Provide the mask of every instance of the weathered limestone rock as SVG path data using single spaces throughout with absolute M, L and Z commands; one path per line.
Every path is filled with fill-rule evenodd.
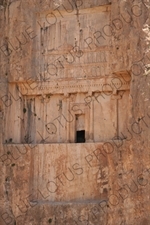
M 98 0 L 91 0 L 87 1 L 79 0 L 37 0 L 29 1 L 1 0 L 0 5 L 0 96 L 0 164 L 1 171 L 0 180 L 0 224 L 16 225 L 44 225 L 48 224 L 63 225 L 100 225 L 150 225 L 150 204 L 149 200 L 150 182 L 150 145 L 149 141 L 150 113 L 149 93 L 150 77 L 150 0 Z

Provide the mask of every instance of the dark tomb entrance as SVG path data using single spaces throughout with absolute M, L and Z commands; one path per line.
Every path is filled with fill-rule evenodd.
M 76 138 L 75 136 L 76 143 L 85 143 L 86 140 L 85 135 L 85 114 L 79 114 L 81 115 L 76 115 L 76 132 L 75 130 L 76 134 Z
M 80 130 L 82 131 L 76 131 L 76 143 L 85 143 L 85 130 Z

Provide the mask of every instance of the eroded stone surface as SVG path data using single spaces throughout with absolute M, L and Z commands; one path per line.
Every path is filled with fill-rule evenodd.
M 0 224 L 35 225 L 57 224 L 78 225 L 86 224 L 93 225 L 115 225 L 146 225 L 150 223 L 149 212 L 150 208 L 149 199 L 150 167 L 149 148 L 149 107 L 149 82 L 150 55 L 149 51 L 150 39 L 150 22 L 149 13 L 150 4 L 149 0 L 137 1 L 124 1 L 112 0 L 86 1 L 48 0 L 42 1 L 36 0 L 32 1 L 0 1 L 0 66 L 1 70 L 0 79 L 0 121 L 0 166 L 1 172 L 0 179 L 1 183 L 0 192 Z

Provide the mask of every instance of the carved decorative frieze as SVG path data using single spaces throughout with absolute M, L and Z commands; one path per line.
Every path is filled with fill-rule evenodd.
M 116 76 L 108 77 L 89 79 L 79 79 L 73 80 L 75 79 L 62 80 L 58 79 L 57 81 L 44 82 L 30 81 L 32 80 L 22 83 L 18 83 L 20 93 L 23 95 L 36 95 L 57 94 L 77 93 L 96 92 L 114 92 L 118 91 L 129 90 L 130 86 L 130 81 L 126 81 L 122 75 L 122 77 Z

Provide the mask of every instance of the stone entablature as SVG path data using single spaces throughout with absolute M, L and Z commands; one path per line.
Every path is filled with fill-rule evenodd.
M 130 86 L 130 82 L 125 80 L 124 77 L 119 76 L 121 77 L 113 76 L 115 77 L 106 77 L 98 79 L 81 79 L 80 78 L 75 80 L 69 79 L 71 80 L 67 80 L 61 79 L 63 80 L 58 79 L 57 81 L 43 82 L 28 81 L 24 83 L 18 83 L 19 89 L 23 96 L 24 95 L 34 95 L 55 94 L 59 94 L 76 93 L 83 92 L 81 93 L 89 92 L 87 93 L 98 92 L 114 92 L 124 90 L 129 90 Z

